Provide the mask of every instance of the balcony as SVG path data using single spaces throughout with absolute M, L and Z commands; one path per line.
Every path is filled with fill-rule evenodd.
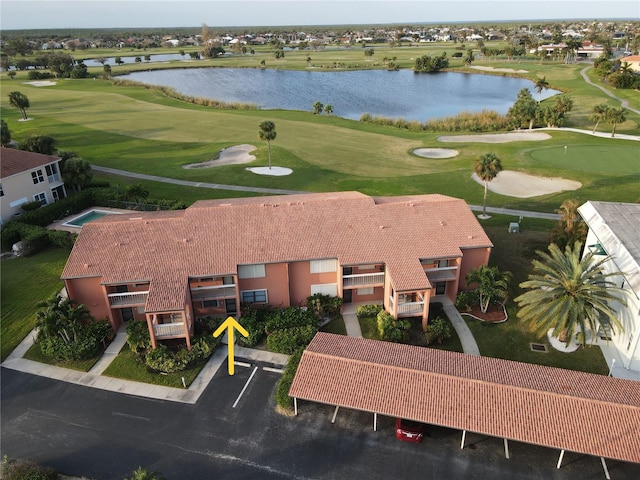
M 170 323 L 154 325 L 154 333 L 156 338 L 169 337 L 184 336 L 186 335 L 184 322 L 176 322 L 174 323 Z
M 346 275 L 343 276 L 343 288 L 353 288 L 375 286 L 383 286 L 384 284 L 385 272 L 379 273 L 360 274 Z
M 398 317 L 422 316 L 423 312 L 425 303 L 422 295 L 418 295 L 420 301 L 413 301 L 409 302 L 403 301 L 399 302 L 397 307 Z M 391 308 L 393 309 L 394 303 L 394 299 L 390 295 L 389 299 Z
M 212 300 L 222 298 L 235 298 L 236 294 L 236 289 L 234 284 L 230 285 L 223 285 L 204 287 L 198 287 L 191 289 L 192 300 Z
M 144 306 L 146 302 L 148 294 L 148 291 L 141 291 L 137 292 L 130 292 L 116 293 L 108 294 L 109 301 L 110 307 L 115 308 L 127 307 Z
M 56 174 L 48 175 L 48 181 L 51 185 L 53 183 L 57 183 L 61 182 L 61 178 L 59 174 L 58 173 L 54 173 Z
M 433 283 L 437 282 L 448 281 L 456 280 L 458 267 L 454 266 L 452 267 L 430 268 L 425 269 L 425 272 L 429 281 Z

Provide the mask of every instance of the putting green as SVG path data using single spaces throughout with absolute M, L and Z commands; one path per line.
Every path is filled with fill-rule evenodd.
M 568 145 L 565 152 L 564 146 L 557 146 L 535 150 L 531 152 L 531 158 L 540 166 L 555 167 L 570 170 L 602 174 L 640 174 L 640 158 L 638 154 L 638 145 Z

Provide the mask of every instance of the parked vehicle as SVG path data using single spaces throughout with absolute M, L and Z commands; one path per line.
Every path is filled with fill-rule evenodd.
M 397 418 L 395 428 L 396 434 L 396 438 L 407 442 L 416 443 L 420 443 L 424 436 L 424 424 L 410 420 Z

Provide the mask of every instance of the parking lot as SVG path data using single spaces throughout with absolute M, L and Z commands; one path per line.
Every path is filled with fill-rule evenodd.
M 603 479 L 604 475 L 599 459 L 567 453 L 561 470 L 555 468 L 559 451 L 510 442 L 511 459 L 505 459 L 502 439 L 467 434 L 465 450 L 460 449 L 461 432 L 427 425 L 427 436 L 421 444 L 409 444 L 395 439 L 393 418 L 378 416 L 377 431 L 373 431 L 373 414 L 340 408 L 333 425 L 334 407 L 300 401 L 298 416 L 283 416 L 275 411 L 275 388 L 280 375 L 271 365 L 238 359 L 233 377 L 224 368 L 219 370 L 196 405 L 185 405 L 92 389 L 9 370 L 2 368 L 2 453 L 16 458 L 30 458 L 68 474 L 98 479 L 121 479 L 140 465 L 159 472 L 167 479 L 226 478 L 356 479 L 419 478 L 514 478 Z M 640 466 L 608 460 L 611 479 L 640 479 Z

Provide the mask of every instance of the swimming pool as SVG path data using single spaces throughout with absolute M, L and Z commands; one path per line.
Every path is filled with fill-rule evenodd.
M 107 211 L 97 210 L 91 210 L 66 222 L 62 225 L 80 228 L 85 224 L 89 222 L 93 221 L 106 215 L 120 213 L 118 212 Z

